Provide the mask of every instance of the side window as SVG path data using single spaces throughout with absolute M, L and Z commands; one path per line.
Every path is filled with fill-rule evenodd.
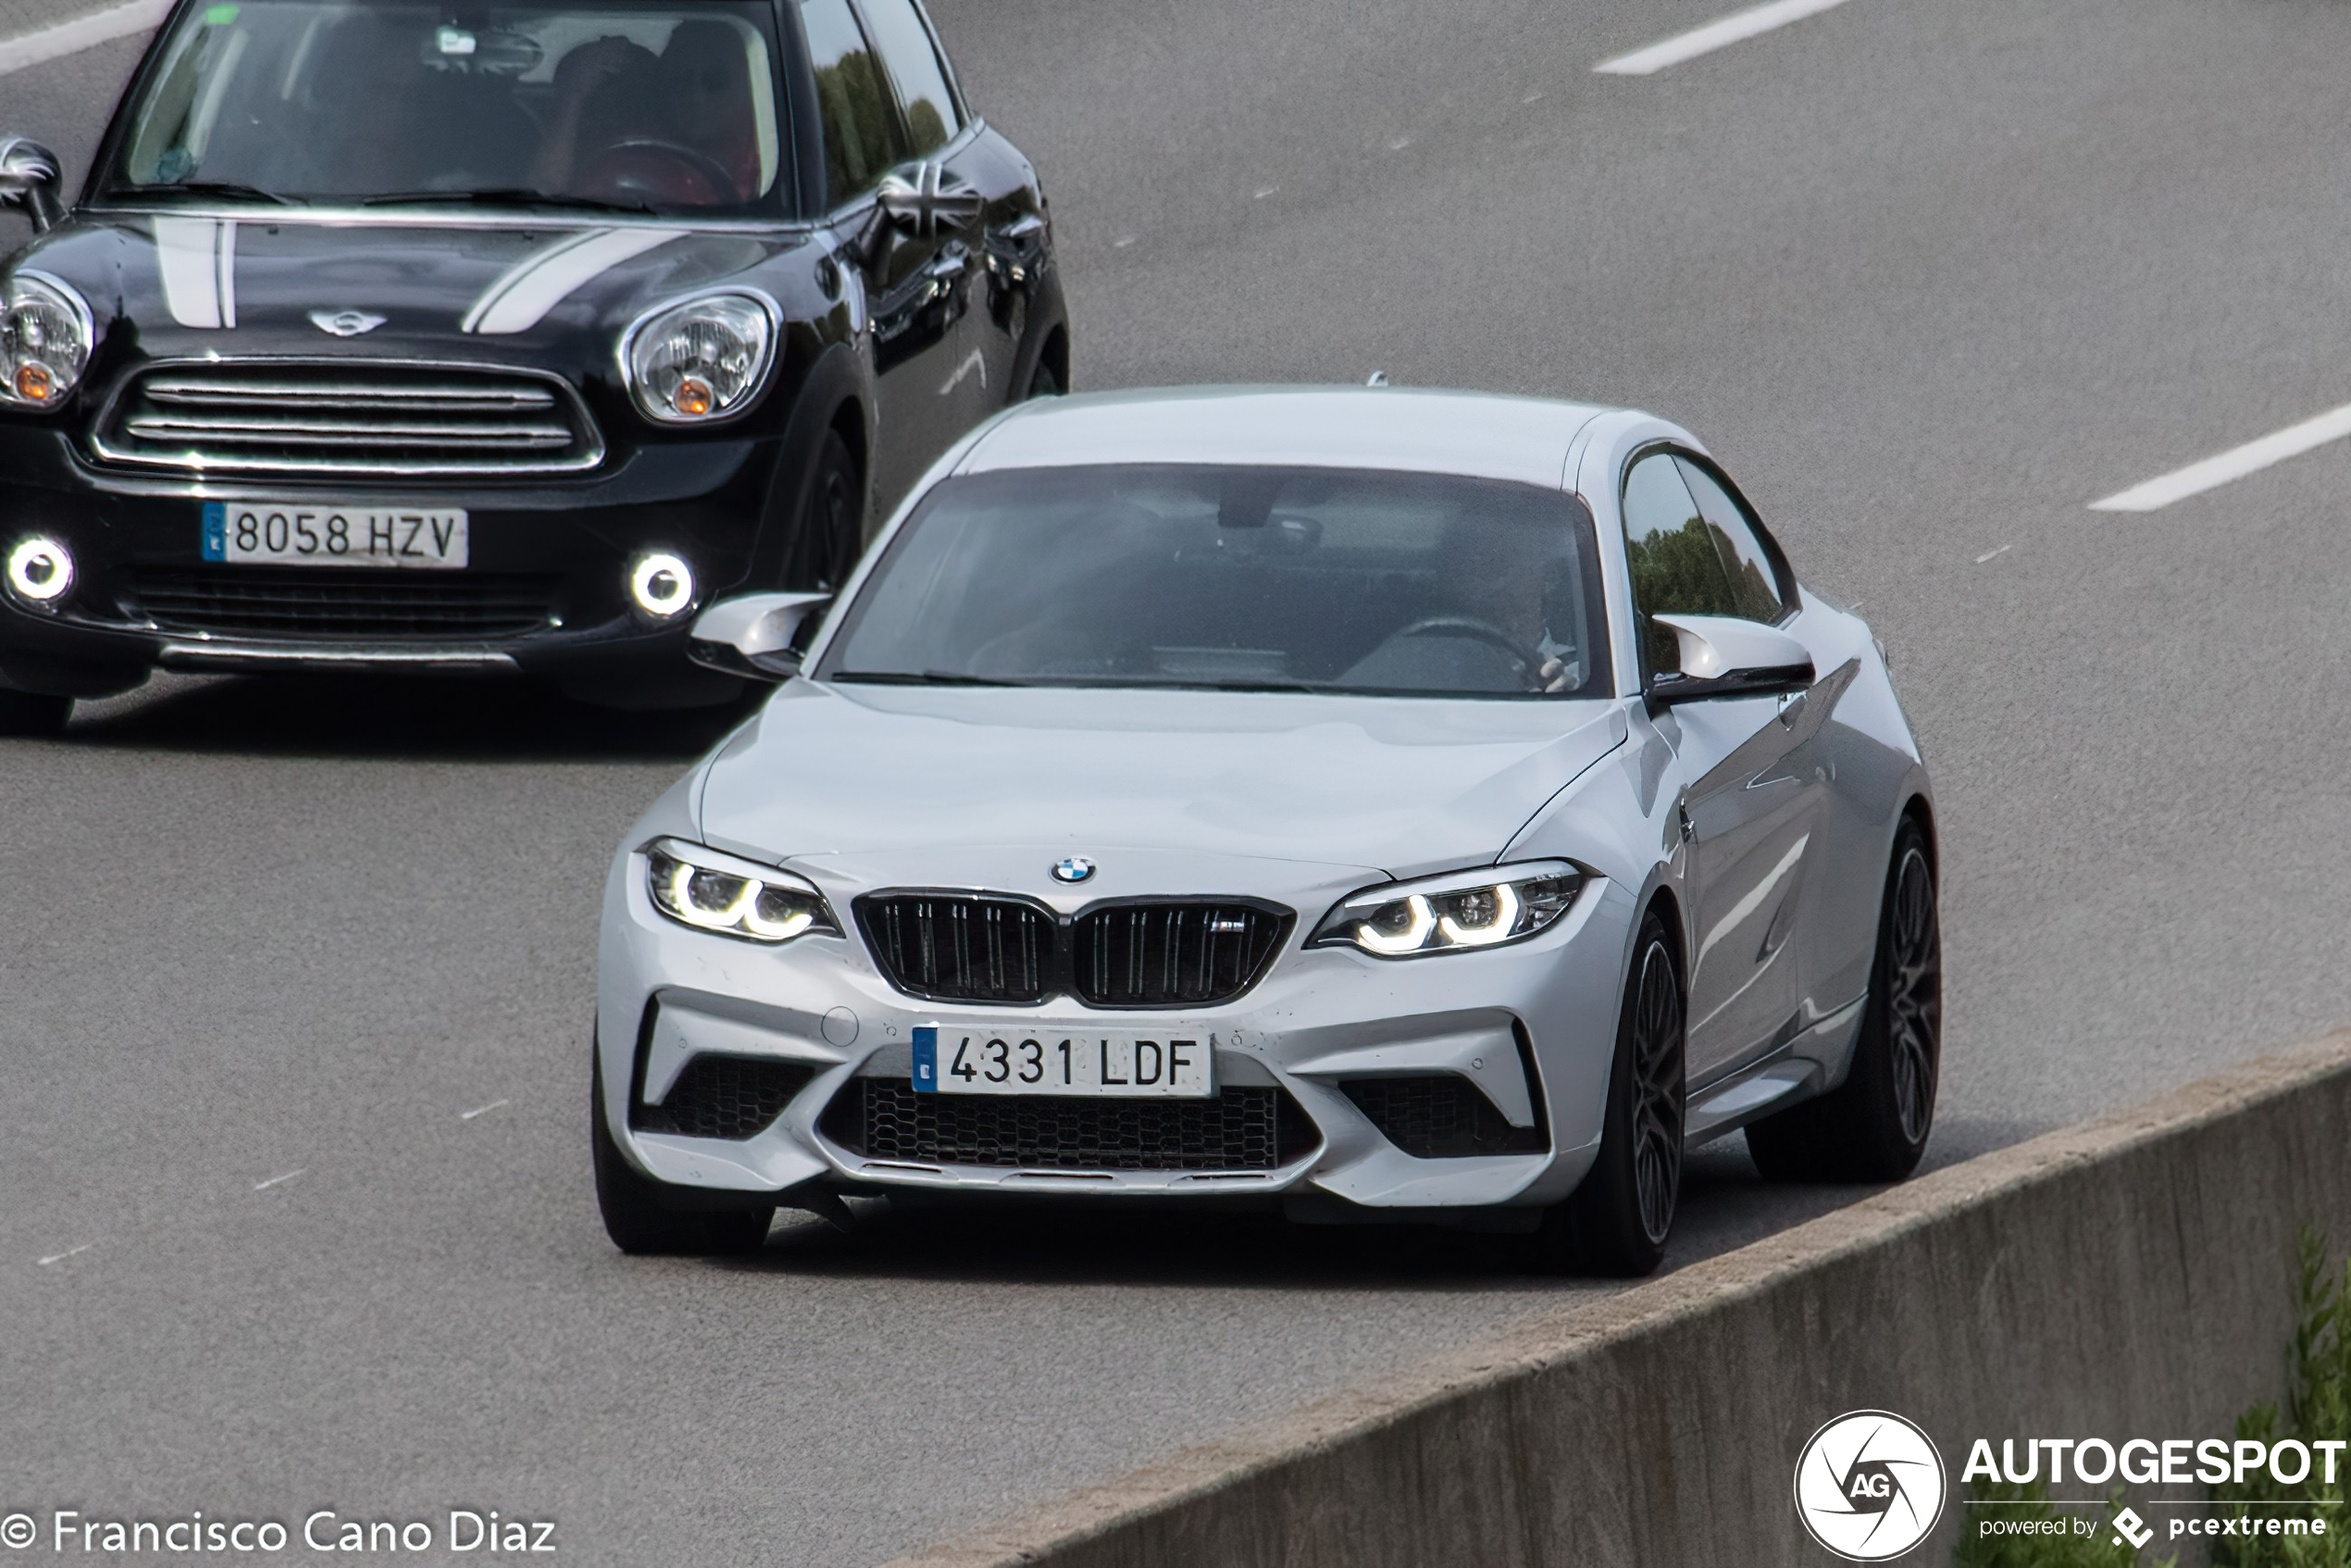
M 924 156 L 951 141 L 960 129 L 960 120 L 947 79 L 929 32 L 912 0 L 865 0 L 865 10 L 878 51 L 897 89 L 911 143 L 911 156 Z
M 877 63 L 846 0 L 802 0 L 801 10 L 816 85 L 826 156 L 828 205 L 837 206 L 869 191 L 902 157 L 898 149 L 894 111 Z
M 1672 455 L 1660 452 L 1640 458 L 1626 474 L 1622 514 L 1645 675 L 1680 669 L 1679 643 L 1673 631 L 1650 619 L 1657 614 L 1738 615 L 1736 595 L 1713 537 Z
M 1675 459 L 1699 511 L 1709 526 L 1730 579 L 1734 597 L 1740 607 L 1732 613 L 1768 624 L 1775 622 L 1791 607 L 1785 598 L 1774 564 L 1758 538 L 1748 514 L 1705 468 L 1686 458 Z

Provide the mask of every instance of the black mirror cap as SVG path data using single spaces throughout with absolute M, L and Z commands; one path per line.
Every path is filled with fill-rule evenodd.
M 1713 678 L 1692 678 L 1666 674 L 1653 678 L 1645 693 L 1645 706 L 1652 718 L 1680 703 L 1720 698 L 1785 693 L 1809 689 L 1817 679 L 1814 665 L 1809 659 L 1799 664 L 1739 669 Z
M 62 166 L 56 156 L 42 144 L 23 136 L 0 139 L 0 206 L 15 207 L 26 212 L 37 231 L 52 229 L 65 215 L 61 193 Z

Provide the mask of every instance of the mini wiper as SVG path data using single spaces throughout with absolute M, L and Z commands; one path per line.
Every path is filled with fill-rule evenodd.
M 303 200 L 242 182 L 213 180 L 185 180 L 167 183 L 110 189 L 107 194 L 120 196 L 151 196 L 161 193 L 220 197 L 262 201 L 282 205 L 295 206 L 308 205 Z
M 526 187 L 454 191 L 417 191 L 388 193 L 362 198 L 360 205 L 470 205 L 509 207 L 564 207 L 601 211 L 653 214 L 657 210 L 644 203 L 553 193 Z
M 997 678 L 944 671 L 839 671 L 827 678 L 835 681 L 877 684 L 927 686 L 989 687 L 1014 687 L 1031 684 L 1025 681 Z

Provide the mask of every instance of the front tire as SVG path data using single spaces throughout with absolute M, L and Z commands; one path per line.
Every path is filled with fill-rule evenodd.
M 1837 1089 L 1750 1126 L 1746 1131 L 1751 1157 L 1764 1176 L 1777 1180 L 1870 1183 L 1897 1182 L 1916 1170 L 1930 1135 L 1939 1077 L 1941 970 L 1936 885 L 1924 831 L 1907 818 L 1896 835 L 1863 1019 L 1847 1079 Z
M 670 1188 L 638 1171 L 620 1151 L 607 1126 L 599 1051 L 591 1071 L 591 1132 L 594 1181 L 600 1211 L 609 1238 L 622 1252 L 632 1255 L 729 1255 L 754 1251 L 763 1246 L 773 1218 L 772 1206 L 738 1211 L 693 1212 L 670 1207 L 664 1200 Z
M 1651 1275 L 1661 1263 L 1677 1205 L 1684 1151 L 1686 1100 L 1685 1007 L 1680 975 L 1663 923 L 1653 909 L 1642 918 L 1627 977 L 1604 1113 L 1601 1147 L 1592 1168 L 1568 1200 L 1545 1213 L 1534 1239 L 1535 1263 L 1546 1272 L 1587 1274 L 1626 1278 Z
M 788 591 L 835 591 L 842 585 L 862 554 L 866 492 L 854 454 L 839 430 L 828 430 L 817 450 L 792 536 L 782 586 Z
M 0 737 L 52 737 L 63 732 L 74 703 L 72 697 L 0 688 Z

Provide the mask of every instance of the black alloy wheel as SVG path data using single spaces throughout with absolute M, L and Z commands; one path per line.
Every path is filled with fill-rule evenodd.
M 74 700 L 69 697 L 0 688 L 0 737 L 46 737 L 60 734 L 66 727 Z
M 783 583 L 786 591 L 835 591 L 843 584 L 862 553 L 865 494 L 855 457 L 838 430 L 828 430 L 816 453 L 794 531 Z
M 1930 1136 L 1939 1081 L 1942 974 L 1935 876 L 1924 831 L 1907 818 L 1895 837 L 1867 1002 L 1846 1082 L 1827 1094 L 1751 1125 L 1746 1131 L 1750 1152 L 1762 1174 L 1773 1179 L 1872 1183 L 1902 1180 L 1918 1166 Z
M 701 1212 L 678 1207 L 677 1190 L 639 1172 L 621 1151 L 607 1125 L 600 1055 L 591 1045 L 591 1134 L 594 1182 L 601 1215 L 610 1239 L 622 1252 L 633 1255 L 730 1255 L 757 1251 L 764 1244 L 773 1219 L 773 1206 Z
M 1532 1263 L 1545 1271 L 1636 1278 L 1651 1273 L 1661 1264 L 1677 1209 L 1683 1164 L 1686 1101 L 1685 1002 L 1679 968 L 1663 923 L 1653 909 L 1642 918 L 1628 975 L 1604 1114 L 1600 1151 L 1579 1188 L 1562 1203 L 1547 1212 L 1533 1239 Z

